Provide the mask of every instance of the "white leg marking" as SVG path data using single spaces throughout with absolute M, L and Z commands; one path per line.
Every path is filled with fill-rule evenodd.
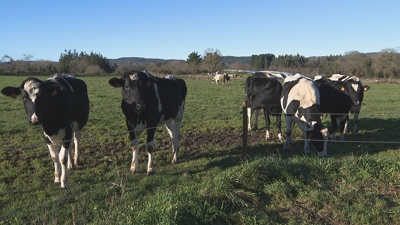
M 270 138 L 270 133 L 267 129 L 266 131 L 266 140 L 268 141 Z
M 322 152 L 318 152 L 318 156 L 320 157 L 324 157 L 327 156 L 327 148 L 329 136 L 329 132 L 327 128 L 326 128 L 322 130 L 321 131 L 321 132 L 323 136 L 324 139 L 323 150 Z
M 253 130 L 251 128 L 251 119 L 252 115 L 251 112 L 251 108 L 247 108 L 247 112 L 248 122 L 248 131 L 249 131 Z
M 147 175 L 153 174 L 155 171 L 153 167 L 153 157 L 154 143 L 154 139 L 153 141 L 146 143 L 146 149 L 150 149 L 152 150 L 148 151 L 148 160 L 147 171 Z
M 69 151 L 69 149 L 65 149 L 62 145 L 59 155 L 59 159 L 61 166 L 62 171 L 61 174 L 61 188 L 67 188 L 69 187 L 68 182 L 67 167 L 67 163 Z
M 138 153 L 139 145 L 138 138 L 136 135 L 136 139 L 135 139 L 131 141 L 132 155 L 132 159 L 130 171 L 133 173 L 135 173 L 137 171 L 138 167 Z
M 78 166 L 79 160 L 79 149 L 78 151 L 79 146 L 79 142 L 81 138 L 81 131 L 79 130 L 80 131 L 75 131 L 74 134 L 74 145 L 75 149 L 74 156 L 74 165 L 77 166 Z
M 278 137 L 279 141 L 281 141 L 282 143 L 283 139 L 282 134 L 280 133 L 278 133 Z
M 61 173 L 60 175 L 61 166 L 59 160 L 59 147 L 56 145 L 51 144 L 47 144 L 48 148 L 49 149 L 51 158 L 54 164 L 54 177 L 55 175 L 54 183 L 60 183 L 60 179 Z

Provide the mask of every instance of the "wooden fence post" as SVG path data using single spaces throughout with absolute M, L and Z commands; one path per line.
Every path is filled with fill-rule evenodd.
M 247 154 L 247 138 L 248 134 L 247 125 L 247 105 L 246 100 L 244 101 L 243 102 L 242 110 L 243 114 L 243 137 L 242 142 L 243 140 L 242 147 L 242 160 L 244 160 L 246 158 Z

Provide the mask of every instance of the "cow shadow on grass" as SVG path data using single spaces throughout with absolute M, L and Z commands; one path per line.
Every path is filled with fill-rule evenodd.
M 188 131 L 182 133 L 180 144 L 179 164 L 194 160 L 200 160 L 205 162 L 187 172 L 192 173 L 196 173 L 211 169 L 226 169 L 237 165 L 243 162 L 242 157 L 242 130 L 237 128 L 233 128 L 227 132 L 210 131 L 197 133 Z M 337 141 L 330 140 L 328 144 L 328 157 L 338 157 L 351 154 L 357 155 L 368 154 L 375 154 L 392 150 L 396 150 L 400 148 L 400 134 L 396 131 L 400 125 L 400 119 L 390 118 L 386 119 L 380 118 L 360 118 L 359 123 L 359 134 L 354 136 L 353 129 L 353 120 L 351 117 L 348 128 L 348 134 L 345 135 L 345 142 L 340 142 L 337 132 Z M 292 135 L 292 140 L 289 152 L 283 152 L 283 144 L 285 143 L 278 140 L 276 127 L 271 127 L 271 132 L 272 140 L 265 140 L 265 127 L 259 129 L 248 133 L 247 151 L 245 160 L 252 160 L 258 157 L 278 156 L 284 158 L 296 156 L 304 156 L 304 142 L 302 138 L 302 133 L 296 125 Z M 157 142 L 163 160 L 168 164 L 171 157 L 170 148 L 170 141 L 167 136 L 163 137 L 159 137 Z M 311 157 L 317 157 L 317 153 L 311 146 Z M 283 128 L 283 136 L 287 137 Z M 165 149 L 160 147 L 165 145 Z
M 353 119 L 350 119 L 348 130 L 344 141 L 339 141 L 339 133 L 336 132 L 336 140 L 329 139 L 328 144 L 328 157 L 349 154 L 373 154 L 381 152 L 385 152 L 391 150 L 396 150 L 400 148 L 400 134 L 398 130 L 400 127 L 400 119 L 390 118 L 386 119 L 378 118 L 361 118 L 358 125 L 359 129 L 359 134 L 354 136 Z M 248 151 L 250 156 L 262 156 L 275 155 L 277 154 L 283 157 L 289 157 L 293 155 L 304 155 L 304 143 L 301 130 L 296 125 L 293 131 L 289 152 L 283 152 L 283 143 L 276 140 L 268 142 L 264 141 L 250 142 L 248 144 Z M 250 133 L 250 135 L 264 135 L 266 130 L 263 129 Z M 312 155 L 318 155 L 314 148 L 311 146 Z M 283 136 L 286 137 L 285 130 Z

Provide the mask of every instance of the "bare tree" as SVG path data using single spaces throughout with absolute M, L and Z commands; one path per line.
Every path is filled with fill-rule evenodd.
M 35 58 L 34 57 L 33 55 L 29 54 L 23 54 L 23 58 L 22 60 L 26 62 L 26 66 L 29 73 L 30 74 L 32 74 L 32 68 L 30 64 L 31 59 Z
M 10 69 L 10 73 L 14 73 L 16 68 L 16 61 L 10 56 L 6 54 L 6 56 L 5 54 L 2 58 L 2 62 L 3 62 L 9 65 Z
M 345 60 L 343 60 L 343 72 L 347 75 L 362 77 L 366 75 L 368 72 L 367 73 L 368 67 L 367 69 L 368 63 L 367 63 L 370 59 L 371 58 L 364 54 L 357 51 L 350 51 L 344 54 L 346 55 L 344 56 Z
M 390 48 L 386 49 L 383 49 L 374 59 L 372 65 L 376 77 L 388 78 L 392 77 L 395 78 L 399 78 L 400 65 L 400 57 L 399 53 L 396 49 Z
M 213 73 L 223 68 L 223 65 L 221 61 L 221 53 L 218 49 L 214 50 L 213 48 L 207 48 L 209 49 L 205 50 L 204 56 L 204 60 L 203 62 L 206 68 L 208 68 L 209 72 Z

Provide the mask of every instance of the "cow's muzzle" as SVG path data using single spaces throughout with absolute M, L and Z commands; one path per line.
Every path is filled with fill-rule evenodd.
M 39 120 L 36 114 L 35 113 L 30 117 L 29 122 L 29 124 L 32 125 L 36 125 L 40 124 L 39 121 Z

